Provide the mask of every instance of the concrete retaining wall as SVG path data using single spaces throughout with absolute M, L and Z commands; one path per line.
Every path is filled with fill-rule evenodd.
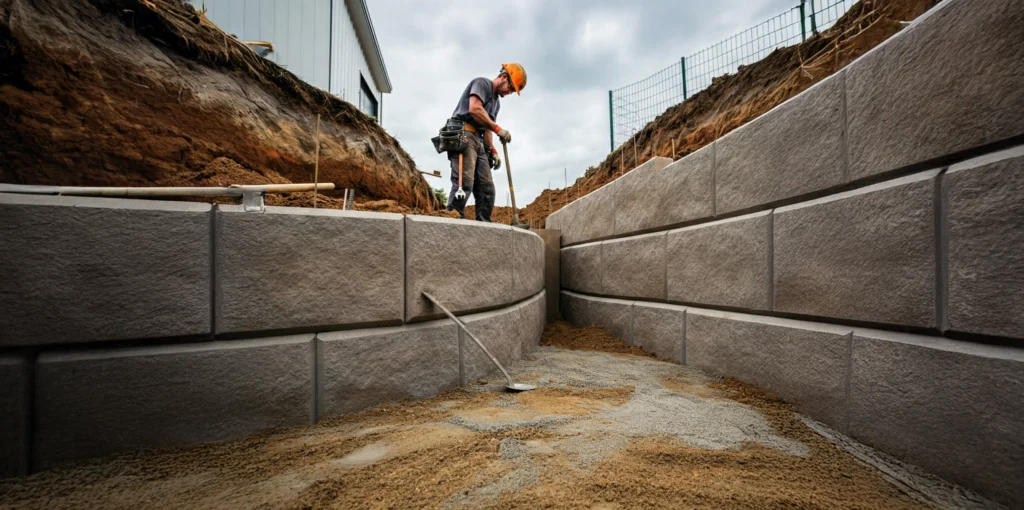
M 601 324 L 620 337 L 660 356 L 753 383 L 796 405 L 800 411 L 860 441 L 922 467 L 950 481 L 967 486 L 1014 508 L 1024 501 L 1024 491 L 1018 483 L 1024 463 L 1024 422 L 1021 418 L 1021 404 L 1024 400 L 1024 349 L 975 344 L 943 338 L 642 301 L 613 300 L 563 291 L 561 301 L 566 319 L 578 325 Z
M 668 165 L 654 160 L 548 217 L 562 232 L 562 315 L 578 326 L 601 323 L 626 341 L 658 354 L 758 384 L 797 404 L 806 413 L 861 440 L 1014 507 L 1024 505 L 1024 491 L 1008 481 L 1024 476 L 1024 384 L 1024 199 L 1024 39 L 1017 34 L 1024 23 L 1024 2 L 947 0 L 906 29 L 838 73 L 696 153 Z
M 420 291 L 430 291 L 462 318 L 508 364 L 538 345 L 545 320 L 544 242 L 536 233 L 479 222 L 364 212 L 268 207 L 264 213 L 245 212 L 239 207 L 187 203 L 0 194 L 0 339 L 0 384 L 9 389 L 0 399 L 0 476 L 13 476 L 74 460 L 143 448 L 173 446 L 235 438 L 269 427 L 311 424 L 320 417 L 358 410 L 384 401 L 429 396 L 460 383 L 460 374 L 479 379 L 495 369 L 474 344 L 462 346 L 455 326 L 421 298 Z

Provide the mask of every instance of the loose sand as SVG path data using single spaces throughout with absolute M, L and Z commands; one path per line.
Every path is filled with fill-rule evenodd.
M 231 442 L 132 454 L 76 465 L 0 483 L 0 508 L 489 508 L 725 508 L 925 508 L 912 486 L 890 484 L 881 472 L 862 463 L 814 431 L 785 405 L 738 381 L 714 379 L 692 368 L 641 356 L 542 347 L 509 369 L 515 378 L 541 386 L 535 391 L 517 394 L 502 393 L 500 378 L 421 401 L 384 405 L 358 413 L 324 420 L 315 426 L 269 431 Z M 575 330 L 561 323 L 548 327 L 547 343 L 573 343 L 572 338 L 594 337 L 586 343 L 618 349 L 603 330 Z

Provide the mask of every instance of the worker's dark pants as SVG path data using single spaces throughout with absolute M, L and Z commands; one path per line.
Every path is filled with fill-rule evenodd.
M 459 152 L 449 152 L 452 185 L 448 200 L 447 209 L 458 211 L 461 217 L 465 217 L 464 209 L 471 193 L 475 200 L 476 221 L 491 222 L 491 213 L 495 199 L 495 188 L 491 174 L 491 169 L 482 139 L 477 135 L 467 132 L 463 136 L 468 146 L 462 153 L 462 187 L 468 196 L 461 200 L 456 199 L 455 195 L 458 188 Z

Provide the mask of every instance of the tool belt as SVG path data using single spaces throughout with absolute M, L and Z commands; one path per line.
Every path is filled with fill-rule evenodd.
M 455 118 L 450 118 L 446 123 L 439 131 L 439 135 L 431 139 L 435 149 L 439 154 L 443 152 L 462 152 L 469 146 L 463 136 L 467 128 L 473 128 L 463 121 Z

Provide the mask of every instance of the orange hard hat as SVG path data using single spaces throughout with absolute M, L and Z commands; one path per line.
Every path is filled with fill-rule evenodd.
M 502 71 L 509 75 L 513 87 L 519 96 L 521 90 L 526 87 L 527 79 L 527 75 L 523 66 L 517 63 L 502 64 Z

